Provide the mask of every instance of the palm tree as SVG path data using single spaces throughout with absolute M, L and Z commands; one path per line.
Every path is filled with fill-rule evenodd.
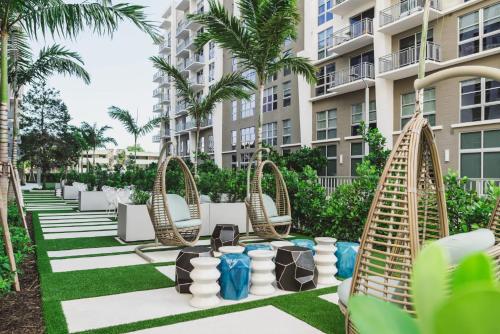
M 205 96 L 197 95 L 186 78 L 173 66 L 160 57 L 150 57 L 151 60 L 156 68 L 164 72 L 174 80 L 178 96 L 185 105 L 188 113 L 195 121 L 196 131 L 195 154 L 195 176 L 198 176 L 197 172 L 199 143 L 199 135 L 202 124 L 212 113 L 217 103 L 227 100 L 238 99 L 248 99 L 250 95 L 247 91 L 255 89 L 253 82 L 244 78 L 238 73 L 233 73 L 225 75 L 217 82 L 212 85 Z
M 255 71 L 260 98 L 262 101 L 264 93 L 264 87 L 267 79 L 286 67 L 296 74 L 303 75 L 310 84 L 316 83 L 315 68 L 307 58 L 294 56 L 283 52 L 282 45 L 289 39 L 295 40 L 297 34 L 296 27 L 300 20 L 300 16 L 297 10 L 296 0 L 240 0 L 238 5 L 240 14 L 238 17 L 231 14 L 225 9 L 222 3 L 216 0 L 209 0 L 209 10 L 204 13 L 188 15 L 190 19 L 202 25 L 204 32 L 198 35 L 195 41 L 196 45 L 199 50 L 206 44 L 211 41 L 228 50 L 237 58 L 240 66 L 245 70 L 251 70 Z M 257 142 L 258 148 L 262 148 L 262 128 L 263 112 L 261 106 L 257 115 Z
M 96 123 L 92 125 L 86 122 L 82 122 L 80 129 L 81 129 L 84 139 L 87 144 L 87 162 L 88 160 L 88 150 L 92 148 L 93 155 L 93 159 L 92 166 L 95 167 L 95 152 L 97 148 L 105 148 L 106 144 L 113 143 L 116 147 L 117 143 L 114 138 L 105 136 L 105 133 L 112 128 L 109 126 L 98 127 Z
M 115 106 L 111 106 L 108 110 L 108 113 L 110 117 L 117 120 L 121 122 L 123 126 L 129 134 L 133 135 L 134 139 L 134 146 L 135 155 L 134 160 L 137 161 L 137 140 L 141 137 L 147 134 L 153 130 L 155 126 L 159 124 L 162 120 L 162 117 L 158 117 L 151 119 L 147 122 L 141 126 L 137 122 L 137 116 L 135 119 L 129 111 Z

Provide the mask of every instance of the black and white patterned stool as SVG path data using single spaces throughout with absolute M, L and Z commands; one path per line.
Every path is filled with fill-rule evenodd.
M 277 249 L 275 260 L 276 268 L 275 268 L 277 284 L 278 288 L 287 291 L 304 291 L 316 288 L 317 284 L 317 274 L 312 251 L 308 248 L 297 246 L 285 246 Z
M 227 224 L 217 224 L 215 227 L 210 240 L 213 251 L 218 251 L 220 247 L 225 246 L 234 246 L 238 245 L 239 239 L 239 229 L 237 225 Z

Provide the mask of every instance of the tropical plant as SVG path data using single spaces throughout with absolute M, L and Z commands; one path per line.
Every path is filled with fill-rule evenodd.
M 497 318 L 500 307 L 500 285 L 494 274 L 494 266 L 492 260 L 485 253 L 477 253 L 466 258 L 460 263 L 454 271 L 450 272 L 447 259 L 444 252 L 438 244 L 433 243 L 427 246 L 422 250 L 415 263 L 411 281 L 416 317 L 412 317 L 406 312 L 392 304 L 383 301 L 374 297 L 359 295 L 351 297 L 349 304 L 351 318 L 360 334 L 373 334 L 377 333 L 392 334 L 445 334 L 449 333 L 462 334 L 483 334 L 500 333 L 500 323 Z
M 260 99 L 264 97 L 264 87 L 267 80 L 281 70 L 286 68 L 295 73 L 304 76 L 309 83 L 316 83 L 315 68 L 307 58 L 294 56 L 288 52 L 283 52 L 282 47 L 286 41 L 295 40 L 297 35 L 296 27 L 301 19 L 297 9 L 296 0 L 239 0 L 239 16 L 230 14 L 224 7 L 223 3 L 216 0 L 208 0 L 209 10 L 203 13 L 189 15 L 189 19 L 203 25 L 203 33 L 197 35 L 195 42 L 197 49 L 201 50 L 203 46 L 210 42 L 214 42 L 223 48 L 229 50 L 238 61 L 238 65 L 243 70 L 250 70 L 255 71 Z M 257 116 L 257 147 L 262 148 L 262 131 L 263 111 L 259 105 Z
M 198 177 L 197 165 L 198 165 L 199 138 L 200 130 L 204 121 L 206 121 L 212 113 L 217 103 L 233 99 L 247 99 L 249 96 L 248 90 L 254 89 L 254 84 L 250 81 L 244 78 L 238 73 L 225 74 L 219 81 L 210 86 L 208 93 L 205 95 L 196 92 L 185 77 L 180 72 L 176 67 L 171 65 L 161 57 L 151 57 L 151 60 L 156 68 L 164 72 L 174 80 L 178 96 L 185 105 L 188 113 L 194 120 L 196 124 L 195 161 L 194 175 Z
M 113 143 L 116 147 L 117 143 L 113 137 L 107 137 L 105 134 L 108 130 L 113 129 L 109 126 L 98 127 L 97 122 L 92 125 L 86 122 L 82 122 L 80 129 L 82 133 L 84 139 L 86 143 L 87 151 L 92 148 L 93 155 L 93 159 L 92 166 L 95 167 L 95 152 L 97 148 L 105 148 L 107 144 Z
M 141 137 L 147 134 L 153 130 L 156 125 L 160 124 L 163 118 L 162 117 L 158 117 L 151 119 L 143 125 L 138 125 L 138 115 L 134 118 L 132 114 L 127 110 L 115 106 L 111 106 L 108 110 L 108 113 L 110 117 L 117 120 L 121 122 L 126 131 L 134 137 L 134 143 L 133 148 L 136 148 L 137 148 L 137 140 Z M 137 159 L 137 154 L 138 150 L 136 149 L 134 151 L 134 158 L 135 162 Z

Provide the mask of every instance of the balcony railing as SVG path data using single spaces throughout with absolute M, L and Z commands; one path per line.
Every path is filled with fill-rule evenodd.
M 187 38 L 180 41 L 177 45 L 177 54 L 178 54 L 184 50 L 185 50 L 188 45 L 192 43 L 192 39 L 191 38 Z
M 160 102 L 164 104 L 170 102 L 170 94 L 167 92 L 166 92 L 160 96 Z
M 171 47 L 171 43 L 170 40 L 166 40 L 162 42 L 159 45 L 159 50 L 160 52 L 165 49 Z
M 155 104 L 153 107 L 153 112 L 155 113 L 159 113 L 163 112 L 163 107 L 161 103 L 157 103 L 159 104 Z
M 330 74 L 330 89 L 335 87 L 353 82 L 362 79 L 374 79 L 375 75 L 374 66 L 372 63 L 365 62 L 358 65 L 352 66 L 348 68 L 334 72 Z
M 176 106 L 176 114 L 179 114 L 185 111 L 186 109 L 186 105 L 183 103 L 178 103 Z
M 204 56 L 200 55 L 196 55 L 194 56 L 189 58 L 186 63 L 186 67 L 188 67 L 193 64 L 196 63 L 204 63 L 205 61 Z
M 425 0 L 405 0 L 407 1 L 402 1 L 390 7 L 384 9 L 380 11 L 380 28 L 388 24 L 395 22 L 408 16 L 414 13 L 419 11 L 423 11 Z M 436 10 L 440 10 L 440 0 L 430 0 L 430 7 Z
M 184 30 L 187 26 L 189 21 L 185 20 L 180 20 L 177 25 L 177 35 Z
M 333 47 L 349 41 L 363 35 L 368 34 L 373 35 L 373 19 L 367 18 L 360 21 L 354 23 L 338 31 L 333 34 Z
M 383 57 L 379 58 L 380 73 L 382 73 L 401 68 L 418 62 L 420 57 L 420 45 L 414 47 L 410 47 L 399 51 L 395 53 L 390 54 Z M 441 46 L 432 42 L 427 42 L 426 53 L 426 60 L 429 60 L 439 62 L 441 61 Z
M 202 85 L 206 84 L 204 82 L 204 77 L 195 77 L 197 78 L 192 78 L 188 81 L 190 81 L 191 85 Z
M 201 121 L 201 127 L 206 127 L 211 126 L 213 125 L 213 121 L 210 117 L 209 119 L 205 119 L 202 123 Z
M 152 140 L 153 143 L 160 143 L 161 139 L 160 135 L 153 135 Z
M 155 73 L 153 77 L 153 81 L 155 81 L 155 82 L 163 77 L 164 77 L 164 73 L 163 71 L 159 71 Z

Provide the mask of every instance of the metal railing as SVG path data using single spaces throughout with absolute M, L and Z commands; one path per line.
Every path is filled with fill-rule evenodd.
M 166 40 L 162 42 L 159 45 L 159 50 L 160 52 L 165 49 L 171 47 L 171 43 L 170 40 Z
M 170 101 L 170 94 L 167 92 L 163 93 L 160 97 L 160 102 L 163 103 L 169 103 Z
M 153 93 L 153 97 L 160 97 L 164 92 L 163 88 L 157 88 L 155 89 L 154 89 Z
M 325 189 L 327 196 L 330 196 L 335 190 L 338 186 L 345 184 L 351 184 L 354 179 L 355 181 L 356 177 L 352 176 L 320 176 L 319 178 L 318 176 L 318 181 L 323 188 L 325 188 Z
M 352 82 L 362 79 L 374 79 L 375 75 L 374 65 L 371 63 L 365 62 L 358 65 L 352 66 L 348 68 L 342 70 L 336 71 L 330 74 L 330 88 L 331 88 Z
M 157 81 L 160 78 L 164 77 L 164 73 L 163 71 L 159 71 L 155 73 L 153 77 L 153 81 Z
M 182 32 L 187 26 L 189 21 L 182 19 L 184 20 L 180 20 L 177 24 L 177 35 L 179 35 L 181 31 Z
M 471 191 L 476 191 L 478 195 L 482 196 L 487 194 L 493 186 L 499 187 L 500 185 L 500 178 L 491 178 L 487 179 L 483 178 L 468 178 L 467 182 L 465 186 L 465 189 Z
M 384 26 L 404 18 L 414 13 L 419 11 L 423 11 L 425 2 L 425 0 L 407 0 L 394 4 L 396 5 L 391 6 L 380 11 L 380 27 Z M 430 7 L 436 10 L 440 10 L 441 6 L 439 0 L 430 0 Z
M 185 111 L 186 109 L 186 105 L 183 103 L 178 103 L 176 106 L 176 114 L 179 114 Z
M 186 63 L 186 68 L 194 63 L 204 63 L 205 61 L 204 56 L 196 54 L 188 59 Z
M 379 58 L 379 63 L 380 73 L 382 73 L 407 66 L 413 64 L 418 63 L 420 56 L 420 45 L 414 47 L 410 47 L 391 54 L 387 55 L 383 57 Z M 435 43 L 431 42 L 427 42 L 426 53 L 426 60 L 430 60 L 440 62 L 441 60 L 441 46 Z
M 333 45 L 334 47 L 341 44 L 349 41 L 363 35 L 368 34 L 373 35 L 373 20 L 370 18 L 366 18 L 362 20 L 354 23 L 337 31 L 333 35 Z
M 192 43 L 192 38 L 186 38 L 188 39 L 183 39 L 178 43 L 177 44 L 177 51 L 176 49 L 177 54 L 184 50 L 188 45 Z
M 153 111 L 154 113 L 158 113 L 163 112 L 163 105 L 160 103 L 156 104 L 153 107 Z
M 160 143 L 161 139 L 160 135 L 153 135 L 152 140 L 153 143 Z

